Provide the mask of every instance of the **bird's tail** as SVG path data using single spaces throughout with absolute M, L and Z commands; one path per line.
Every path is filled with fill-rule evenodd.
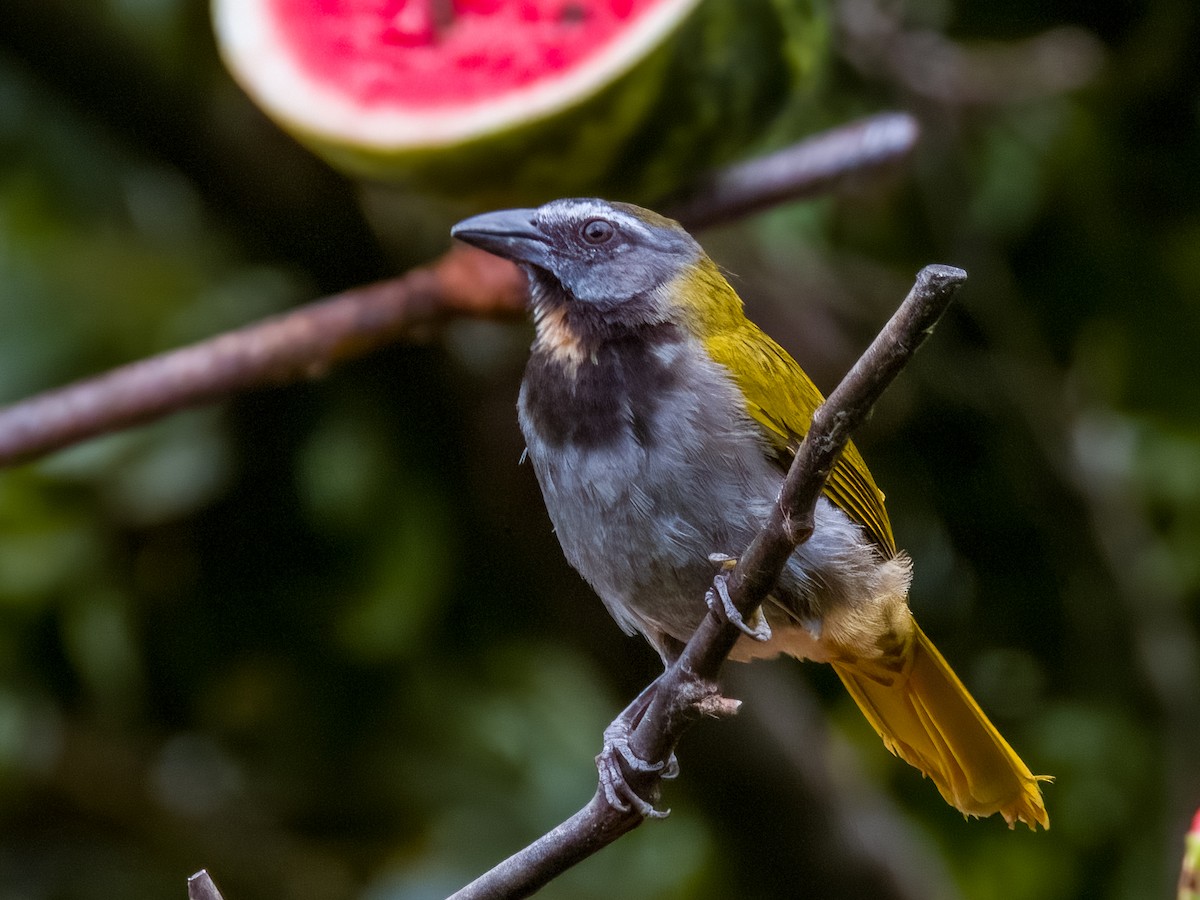
M 1049 778 L 1033 774 L 994 727 L 934 645 L 913 622 L 913 639 L 907 642 L 902 666 L 897 669 L 868 660 L 832 662 L 840 678 L 887 748 L 924 773 L 935 783 L 945 800 L 968 816 L 985 816 L 1000 812 L 1012 828 L 1017 820 L 1036 830 L 1036 824 L 1048 829 L 1048 819 L 1038 783 Z

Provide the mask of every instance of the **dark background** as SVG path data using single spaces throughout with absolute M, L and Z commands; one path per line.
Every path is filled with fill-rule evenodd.
M 672 818 L 642 828 L 547 889 L 550 897 L 775 897 L 1150 898 L 1171 895 L 1186 823 L 1200 802 L 1200 362 L 1199 12 L 1193 0 L 925 2 L 877 7 L 855 0 L 836 7 L 832 54 L 798 134 L 893 107 L 915 113 L 925 134 L 913 160 L 888 176 L 700 236 L 746 297 L 749 310 L 829 389 L 898 303 L 921 264 L 962 265 L 972 276 L 957 305 L 857 439 L 887 495 L 896 536 L 917 564 L 912 604 L 923 625 L 1034 771 L 1058 776 L 1045 791 L 1053 828 L 1045 835 L 963 820 L 916 773 L 887 754 L 828 671 L 785 661 L 730 671 L 730 692 L 748 701 L 737 720 L 695 728 L 679 751 L 684 775 L 666 791 Z M 559 821 L 590 797 L 601 728 L 658 670 L 652 651 L 621 633 L 562 559 L 522 452 L 513 409 L 529 327 L 471 321 L 337 369 L 322 380 L 243 396 L 0 473 L 0 898 L 183 897 L 185 876 L 207 865 L 230 900 L 440 897 Z M 6 0 L 0 7 L 0 402 L 7 402 L 414 265 L 445 246 L 445 209 L 345 181 L 281 134 L 248 103 L 217 61 L 205 4 L 191 0 Z

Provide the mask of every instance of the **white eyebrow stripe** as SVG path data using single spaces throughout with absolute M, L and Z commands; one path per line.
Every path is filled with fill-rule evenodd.
M 590 201 L 576 201 L 569 204 L 556 205 L 552 204 L 548 211 L 547 223 L 565 223 L 593 217 L 606 218 L 635 233 L 644 235 L 648 233 L 646 225 L 635 217 L 602 202 Z

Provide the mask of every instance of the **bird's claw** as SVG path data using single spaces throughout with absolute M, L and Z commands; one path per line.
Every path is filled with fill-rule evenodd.
M 737 558 L 721 552 L 715 552 L 708 555 L 709 562 L 717 564 L 722 572 L 729 572 L 736 566 Z
M 706 593 L 706 602 L 709 608 L 717 612 L 747 636 L 756 641 L 765 643 L 771 640 L 772 632 L 765 618 L 760 611 L 755 613 L 753 626 L 747 623 L 732 601 L 728 588 L 728 574 L 723 571 L 714 576 L 713 587 Z
M 630 783 L 631 778 L 643 782 L 656 776 L 661 779 L 674 779 L 680 771 L 674 752 L 665 761 L 648 762 L 635 754 L 630 746 L 630 736 L 638 721 L 648 708 L 656 687 L 657 681 L 640 694 L 604 731 L 602 752 L 596 757 L 600 787 L 608 804 L 614 809 L 623 813 L 634 811 L 643 818 L 666 818 L 670 810 L 659 810 L 638 793 Z
M 596 758 L 600 785 L 607 803 L 614 809 L 623 813 L 633 811 L 644 818 L 662 819 L 670 815 L 670 810 L 660 810 L 640 795 L 629 783 L 630 777 L 635 775 L 639 778 L 655 777 L 666 779 L 676 778 L 680 770 L 673 752 L 666 761 L 650 763 L 635 755 L 629 745 L 628 735 L 622 731 L 614 734 L 611 730 L 606 730 L 603 750 Z

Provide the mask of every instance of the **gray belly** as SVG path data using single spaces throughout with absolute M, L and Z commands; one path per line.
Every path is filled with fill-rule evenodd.
M 661 651 L 663 634 L 684 642 L 705 612 L 704 595 L 718 567 L 708 559 L 713 552 L 736 556 L 748 545 L 776 498 L 782 480 L 780 471 L 770 462 L 753 422 L 740 411 L 740 395 L 722 369 L 673 343 L 652 352 L 676 377 L 659 382 L 651 398 L 629 388 L 628 371 L 605 371 L 603 360 L 589 373 L 587 361 L 551 389 L 528 372 L 519 403 L 520 423 L 552 523 L 567 559 L 594 588 L 623 629 L 644 633 Z M 818 510 L 817 534 L 794 557 L 779 586 L 777 602 L 798 621 L 808 620 L 830 593 L 846 556 L 861 557 L 864 545 L 858 526 L 824 500 Z M 569 428 L 546 417 L 602 416 L 605 425 Z M 604 405 L 597 405 L 594 391 L 603 391 Z M 555 377 L 553 368 L 540 375 Z

